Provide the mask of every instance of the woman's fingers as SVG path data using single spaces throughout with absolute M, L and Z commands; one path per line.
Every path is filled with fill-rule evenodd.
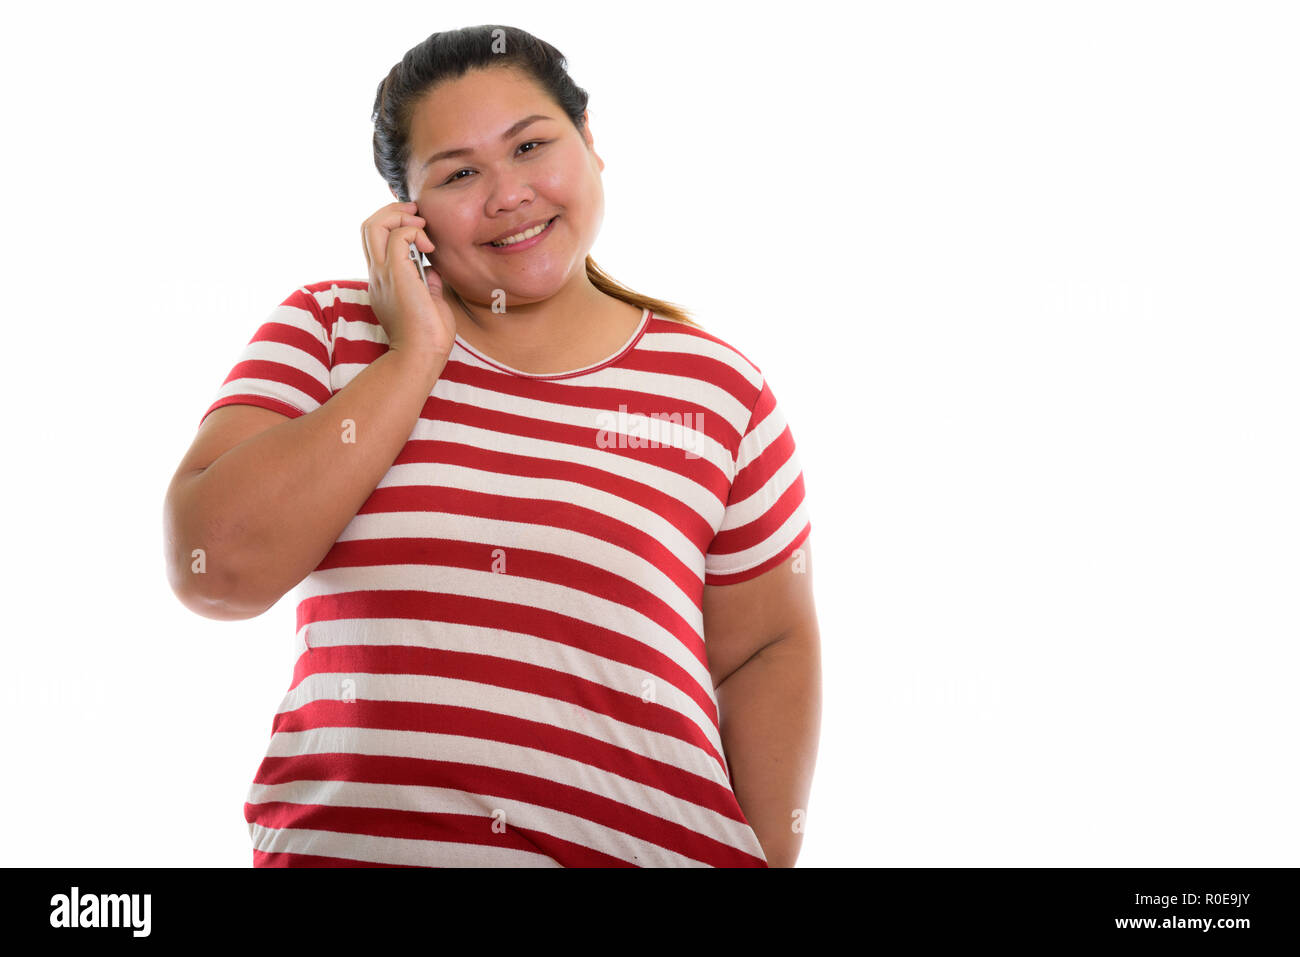
M 389 234 L 396 229 L 409 226 L 424 227 L 426 221 L 415 212 L 415 204 L 392 203 L 382 208 L 362 223 L 363 248 L 369 264 L 380 267 L 386 264 L 389 247 Z

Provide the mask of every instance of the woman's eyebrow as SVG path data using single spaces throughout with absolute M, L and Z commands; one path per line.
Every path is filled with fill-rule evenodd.
M 509 139 L 534 122 L 541 120 L 551 120 L 549 116 L 535 114 L 524 118 L 514 124 L 501 135 L 500 139 L 504 141 Z M 469 148 L 458 148 L 435 153 L 430 156 L 420 168 L 419 173 L 421 174 L 433 163 L 441 159 L 470 154 L 474 152 Z

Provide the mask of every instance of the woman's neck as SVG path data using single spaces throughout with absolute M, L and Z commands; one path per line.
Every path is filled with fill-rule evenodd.
M 553 296 L 538 302 L 506 306 L 505 312 L 492 312 L 491 305 L 463 301 L 453 304 L 457 314 L 457 334 L 472 348 L 490 358 L 523 372 L 542 374 L 563 372 L 595 363 L 612 354 L 629 338 L 639 322 L 642 311 L 635 306 L 603 293 L 592 284 L 584 272 L 578 281 L 567 285 Z

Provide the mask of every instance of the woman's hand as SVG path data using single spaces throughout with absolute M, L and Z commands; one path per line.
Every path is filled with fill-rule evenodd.
M 426 357 L 440 357 L 445 361 L 453 346 L 456 334 L 455 316 L 444 297 L 441 277 L 432 266 L 425 266 L 425 282 L 421 282 L 419 266 L 409 258 L 409 247 L 413 242 L 421 253 L 431 253 L 435 246 L 424 231 L 425 220 L 415 213 L 416 203 L 390 203 L 362 223 L 363 246 L 368 265 L 370 305 L 388 336 L 390 349 L 410 352 Z

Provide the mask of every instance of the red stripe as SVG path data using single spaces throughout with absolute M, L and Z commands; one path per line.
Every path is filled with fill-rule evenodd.
M 470 542 L 430 538 L 406 538 L 402 539 L 361 539 L 336 542 L 316 569 L 320 570 L 398 565 L 420 565 L 438 568 L 462 568 L 491 574 L 500 552 L 505 551 L 506 571 L 499 574 L 562 585 L 595 597 L 604 597 L 650 619 L 684 646 L 703 666 L 708 667 L 705 644 L 695 627 L 654 593 L 600 567 L 552 553 L 492 542 Z M 518 630 L 517 622 L 543 611 L 511 602 L 469 597 L 467 601 L 488 601 L 487 607 L 500 613 L 489 627 Z M 552 611 L 563 623 L 543 637 L 556 638 L 572 627 L 573 618 Z M 371 614 L 375 617 L 392 617 L 376 606 Z M 702 607 L 702 588 L 693 583 L 692 590 L 701 592 L 695 606 Z M 375 593 L 381 601 L 393 593 L 387 589 Z M 452 621 L 446 614 L 439 613 L 433 620 Z M 623 638 L 607 637 L 606 644 Z
M 803 501 L 805 496 L 803 475 L 799 472 L 793 484 L 754 521 L 718 533 L 709 548 L 709 554 L 715 556 L 729 555 L 760 544 L 778 531 Z
M 779 436 L 775 437 L 759 455 L 740 468 L 732 484 L 728 498 L 728 502 L 740 502 L 762 489 L 767 483 L 786 463 L 796 453 L 791 430 L 787 426 Z
M 714 530 L 696 510 L 686 503 L 650 485 L 614 474 L 604 469 L 550 459 L 503 452 L 449 441 L 411 439 L 396 458 L 393 464 L 449 464 L 502 474 L 566 481 L 596 489 L 640 505 L 667 520 L 702 550 L 713 536 Z M 727 493 L 726 477 L 712 465 L 696 470 L 692 478 L 722 504 Z
M 783 549 L 771 558 L 752 568 L 739 572 L 727 574 L 716 574 L 710 573 L 706 575 L 706 584 L 711 586 L 734 584 L 754 578 L 773 568 L 783 564 L 808 537 L 810 533 L 811 525 L 809 522 L 800 533 Z
M 620 365 L 624 369 L 697 379 L 724 390 L 744 407 L 751 407 L 756 398 L 757 391 L 751 380 L 733 366 L 711 356 L 656 349 L 643 349 L 626 357 Z M 673 329 L 669 330 L 660 325 L 655 331 L 661 332 L 679 331 L 680 325 L 673 323 Z M 715 410 L 704 407 L 703 411 L 715 414 Z M 727 428 L 734 433 L 734 428 L 728 424 Z
M 223 385 L 246 378 L 270 380 L 290 386 L 306 394 L 322 405 L 331 397 L 329 386 L 307 372 L 279 362 L 257 359 L 245 359 L 236 363 Z
M 576 647 L 655 676 L 689 696 L 717 728 L 716 709 L 703 688 L 676 662 L 641 642 L 581 620 L 545 610 L 500 601 L 446 593 L 401 590 L 351 592 L 307 598 L 298 605 L 298 629 L 319 621 L 378 618 L 401 618 L 438 621 L 513 631 Z M 420 659 L 423 668 L 444 667 L 452 670 L 418 672 L 456 677 L 523 691 L 546 688 L 547 696 L 586 707 L 613 692 L 601 685 L 555 670 L 507 659 L 438 650 L 416 648 L 428 655 Z M 673 735 L 673 724 L 657 716 L 671 714 L 667 709 L 633 709 L 625 716 L 632 724 Z M 303 659 L 329 648 L 325 645 L 302 653 L 295 668 L 292 688 L 306 675 L 315 672 L 315 666 Z M 403 646 L 381 645 L 385 650 Z
M 762 375 L 761 370 L 751 361 L 732 345 L 696 326 L 690 326 L 668 320 L 660 319 L 663 328 L 656 327 L 656 331 L 679 333 L 704 339 L 722 347 L 726 350 L 734 353 L 745 361 L 754 371 L 756 375 Z
M 388 351 L 389 346 L 381 341 L 374 341 L 353 339 L 341 334 L 334 342 L 334 362 L 336 366 L 351 364 L 367 365 Z M 363 321 L 358 318 L 351 321 Z M 378 327 L 377 322 L 372 323 Z
M 495 409 L 487 409 L 432 396 L 425 405 L 421 416 L 439 422 L 456 423 L 480 429 L 617 455 L 661 468 L 668 472 L 679 472 L 711 492 L 721 501 L 725 500 L 729 480 L 722 470 L 702 456 L 692 458 L 685 453 L 689 450 L 663 444 L 638 447 L 600 446 L 602 428 L 594 417 L 591 425 L 576 425 L 549 421 Z M 575 463 L 563 462 L 556 465 L 575 474 L 594 475 L 600 479 L 599 485 L 612 491 L 641 484 L 614 474 L 609 471 Z M 617 441 L 617 434 L 604 439 Z M 633 415 L 630 405 L 627 415 Z
M 555 754 L 653 787 L 737 821 L 745 820 L 732 790 L 715 780 L 594 738 L 576 730 L 479 709 L 411 701 L 387 701 L 359 698 L 349 701 L 324 698 L 276 715 L 272 733 L 302 732 L 328 727 L 430 732 L 505 743 Z M 687 734 L 688 719 L 670 712 L 676 732 L 664 732 L 696 746 L 698 734 Z M 347 672 L 362 654 L 339 654 L 338 659 L 323 667 L 324 671 Z M 703 748 L 725 774 L 726 770 L 713 748 Z M 644 711 L 668 712 L 638 700 L 637 704 Z M 329 651 L 350 652 L 355 648 L 333 648 Z M 617 720 L 627 720 L 622 714 L 612 714 Z M 316 650 L 315 659 L 324 648 Z
M 415 867 L 415 865 L 380 863 L 343 858 L 283 852 L 266 852 L 253 849 L 253 867 L 377 867 Z M 253 805 L 246 805 L 246 812 Z
M 730 422 L 713 409 L 683 397 L 635 390 L 631 388 L 587 386 L 575 389 L 570 385 L 497 373 L 456 361 L 445 366 L 440 379 L 486 390 L 506 397 L 554 403 L 597 411 L 616 411 L 625 404 L 627 415 L 679 415 L 692 425 L 698 420 L 704 434 L 725 447 L 734 446 L 741 435 Z M 668 353 L 662 358 L 656 353 L 636 353 L 619 366 L 624 368 L 643 367 L 645 371 L 684 376 L 689 370 L 681 368 L 683 358 Z M 732 384 L 739 391 L 738 400 L 747 404 L 754 400 L 753 387 L 742 377 Z M 701 371 L 714 375 L 722 363 L 700 356 Z M 445 400 L 438 400 L 461 408 L 467 414 L 479 413 L 487 410 Z M 542 421 L 526 418 L 526 422 Z
M 697 644 L 692 625 L 654 593 L 616 573 L 587 562 L 554 552 L 526 549 L 508 540 L 493 542 L 454 542 L 445 547 L 426 544 L 441 539 L 351 539 L 335 543 L 317 569 L 396 564 L 437 564 L 481 570 L 493 569 L 498 547 L 508 555 L 508 574 L 569 586 L 637 609 L 694 648 Z M 687 566 L 658 539 L 640 529 L 583 506 L 550 500 L 515 498 L 434 485 L 384 487 L 375 490 L 357 514 L 430 513 L 498 520 L 570 531 L 617 546 L 649 564 L 671 581 L 698 609 L 702 609 L 701 581 L 697 569 Z M 580 539 L 572 545 L 581 551 L 590 547 Z
M 300 327 L 277 319 L 270 319 L 263 323 L 250 340 L 249 345 L 260 342 L 273 342 L 296 348 L 306 353 L 319 362 L 324 369 L 329 369 L 331 365 L 329 353 L 324 340 L 311 332 Z M 284 305 L 311 312 L 316 321 L 322 325 L 322 330 L 327 336 L 328 332 L 315 308 L 314 298 L 310 300 L 311 307 L 302 304 L 301 300 L 291 297 Z

